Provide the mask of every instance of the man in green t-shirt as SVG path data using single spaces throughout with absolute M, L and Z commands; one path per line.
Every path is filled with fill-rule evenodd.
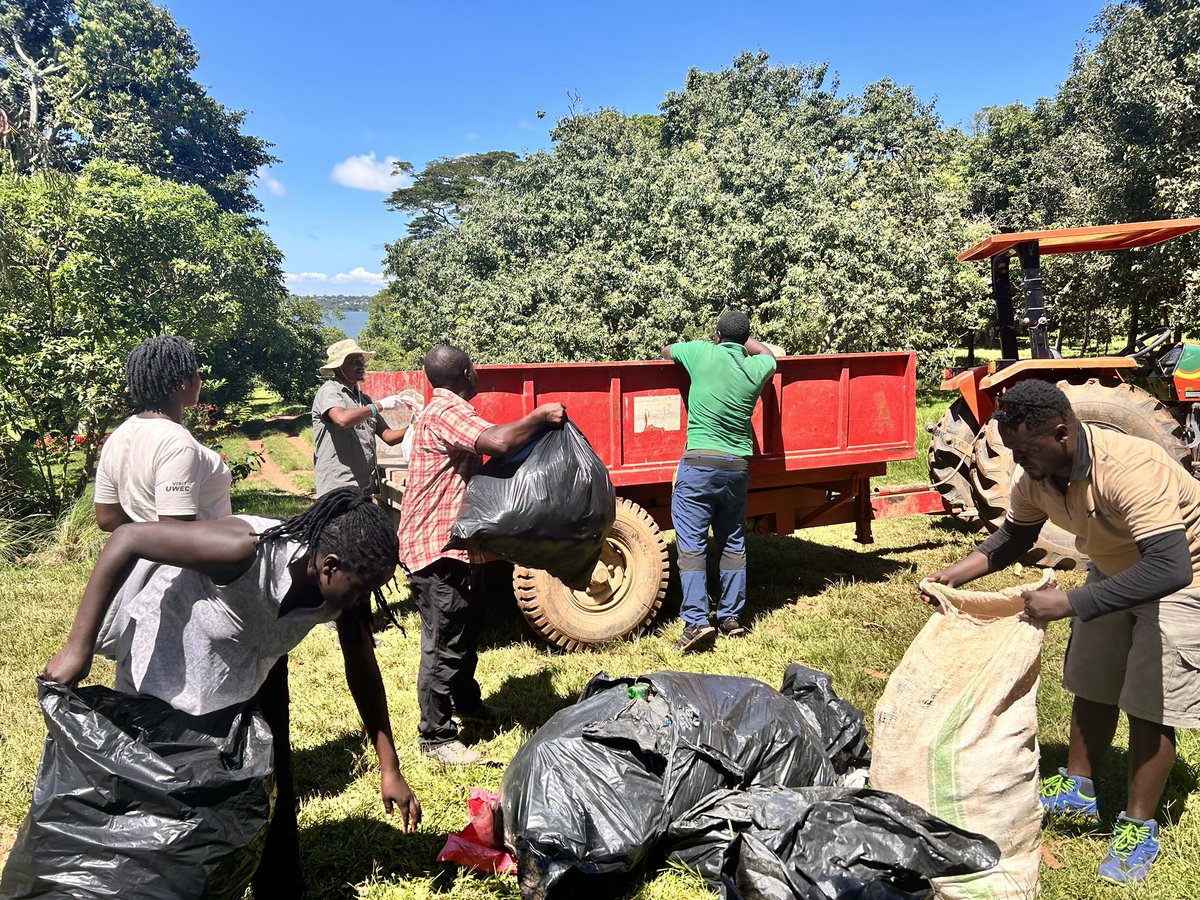
M 746 633 L 739 617 L 746 598 L 745 513 L 748 482 L 748 461 L 754 450 L 750 419 L 766 381 L 775 373 L 776 361 L 768 346 L 750 337 L 750 324 L 746 314 L 728 309 L 719 316 L 714 342 L 694 341 L 669 345 L 662 350 L 662 357 L 682 365 L 689 373 L 687 444 L 678 469 L 672 500 L 672 520 L 675 529 L 683 598 L 681 614 L 685 626 L 674 649 L 683 652 L 694 650 L 718 631 L 732 638 Z M 709 528 L 720 554 L 720 590 L 716 629 L 711 623 L 706 578 L 706 562 Z

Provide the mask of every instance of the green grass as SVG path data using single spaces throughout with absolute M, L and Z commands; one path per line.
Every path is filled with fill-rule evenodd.
M 233 514 L 251 514 L 273 518 L 284 519 L 302 512 L 311 505 L 311 499 L 279 490 L 264 482 L 254 482 L 242 481 L 233 485 L 231 492 Z
M 232 434 L 224 437 L 221 441 L 219 447 L 220 452 L 224 453 L 231 457 L 240 458 L 244 458 L 249 453 L 251 448 L 248 440 L 243 436 L 239 434 Z
M 301 414 L 311 409 L 311 396 L 308 402 L 298 402 L 290 400 L 284 400 L 280 395 L 265 387 L 260 386 L 253 392 L 244 405 L 244 417 L 248 419 L 255 418 L 263 418 L 274 415 L 292 415 Z
M 264 448 L 282 472 L 294 472 L 311 470 L 313 466 L 311 449 L 307 452 L 292 443 L 286 435 L 279 433 L 269 433 L 264 436 L 263 441 Z
M 719 641 L 712 652 L 678 658 L 670 648 L 679 631 L 677 594 L 670 594 L 660 630 L 644 638 L 571 655 L 552 652 L 529 633 L 511 599 L 494 592 L 481 645 L 479 676 L 487 700 L 515 711 L 516 724 L 495 732 L 469 732 L 466 739 L 501 766 L 445 769 L 417 752 L 415 680 L 419 663 L 419 618 L 404 587 L 391 593 L 404 629 L 385 629 L 378 653 L 403 770 L 423 803 L 426 818 L 417 834 L 404 835 L 383 815 L 373 754 L 364 745 L 333 633 L 316 628 L 291 656 L 292 723 L 306 871 L 316 897 L 410 898 L 433 897 L 461 900 L 520 897 L 514 878 L 469 874 L 434 862 L 447 834 L 464 826 L 470 786 L 499 787 L 505 763 L 551 714 L 572 702 L 594 673 L 631 674 L 667 668 L 756 676 L 777 686 L 788 662 L 797 661 L 832 673 L 837 691 L 870 714 L 885 684 L 866 670 L 892 671 L 929 613 L 915 595 L 918 577 L 954 561 L 972 546 L 972 539 L 941 518 L 917 517 L 876 522 L 876 544 L 864 549 L 853 543 L 851 525 L 816 529 L 791 537 L 750 538 L 750 592 L 746 612 L 754 633 L 743 641 Z M 64 638 L 90 566 L 71 562 L 50 566 L 0 568 L 0 620 L 22 624 L 0 630 L 0 730 L 5 762 L 0 769 L 0 846 L 25 814 L 45 731 L 35 702 L 33 678 Z M 1180 757 L 1165 798 L 1163 852 L 1148 886 L 1120 891 L 1120 898 L 1187 898 L 1200 896 L 1200 816 L 1190 795 L 1196 789 L 1200 750 L 1195 733 L 1179 733 Z M 1052 900 L 1119 895 L 1095 882 L 1094 870 L 1106 846 L 1105 837 L 1050 825 L 1044 834 L 1062 870 L 1043 870 L 1043 896 Z M 1043 770 L 1064 764 L 1070 700 L 1058 685 L 1067 627 L 1052 625 L 1044 656 L 1039 702 Z M 694 875 L 670 869 L 631 885 L 627 896 L 639 900 L 699 900 L 713 896 Z M 240 483 L 235 489 L 234 509 L 284 516 L 304 508 L 305 499 Z M 1111 807 L 1105 826 L 1124 802 L 1124 732 L 1100 780 Z M 109 664 L 98 660 L 92 679 L 111 680 Z M 1017 574 L 991 577 L 989 584 L 1015 583 Z
M 293 486 L 296 490 L 315 496 L 315 474 L 311 471 L 293 473 L 290 479 Z
M 930 481 L 928 463 L 928 451 L 930 440 L 928 426 L 939 421 L 959 393 L 932 388 L 920 388 L 917 393 L 916 410 L 916 450 L 914 459 L 888 463 L 887 475 L 872 482 L 876 485 L 892 485 L 926 483 Z

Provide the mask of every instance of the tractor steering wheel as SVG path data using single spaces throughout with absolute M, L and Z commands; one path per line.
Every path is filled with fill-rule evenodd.
M 1171 326 L 1166 326 L 1142 336 L 1136 340 L 1131 351 L 1125 355 L 1140 362 L 1149 357 L 1155 350 L 1166 342 L 1171 337 L 1173 330 Z

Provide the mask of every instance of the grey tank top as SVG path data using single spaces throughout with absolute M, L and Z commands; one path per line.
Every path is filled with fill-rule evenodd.
M 158 697 L 185 712 L 198 716 L 247 701 L 258 692 L 274 662 L 295 647 L 315 625 L 335 619 L 339 610 L 330 604 L 298 609 L 280 617 L 279 607 L 292 582 L 288 566 L 305 551 L 302 545 L 286 538 L 260 544 L 254 563 L 242 576 L 227 585 L 217 585 L 209 578 L 191 570 L 140 560 L 114 598 L 102 626 L 94 652 L 116 661 L 116 690 Z M 278 524 L 275 519 L 239 515 L 256 533 Z

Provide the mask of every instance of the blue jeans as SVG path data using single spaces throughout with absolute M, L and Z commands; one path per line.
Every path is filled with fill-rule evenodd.
M 741 613 L 746 596 L 745 514 L 749 472 L 714 468 L 697 464 L 694 458 L 681 460 L 672 497 L 671 514 L 675 531 L 683 600 L 680 614 L 687 626 L 708 625 L 710 607 L 707 589 L 706 562 L 709 526 L 713 532 L 713 543 L 721 554 L 719 567 L 721 591 L 717 607 L 718 622 Z

